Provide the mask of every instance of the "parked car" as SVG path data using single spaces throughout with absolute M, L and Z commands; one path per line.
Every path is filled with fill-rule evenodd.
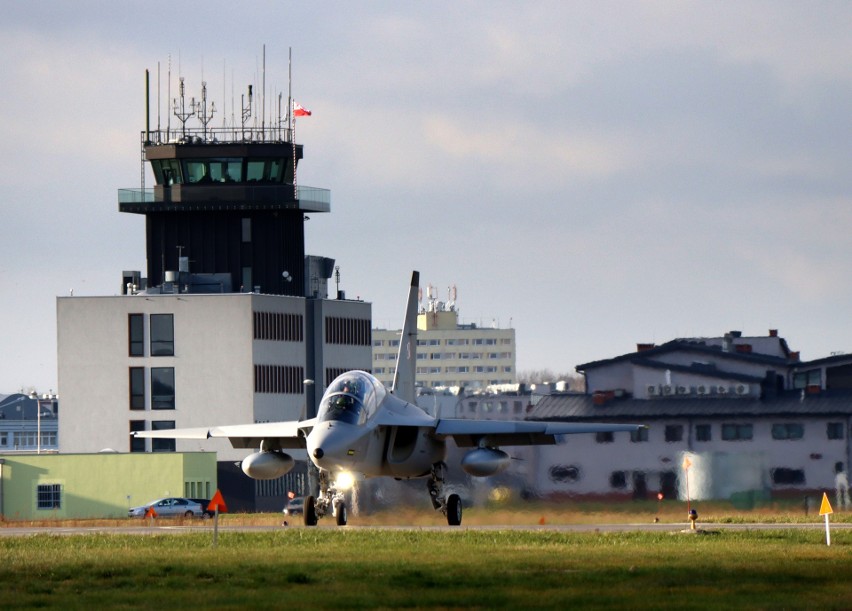
M 204 515 L 205 510 L 199 503 L 185 498 L 175 497 L 154 500 L 144 505 L 132 508 L 128 510 L 128 517 L 145 517 L 149 508 L 153 508 L 158 517 L 200 517 Z
M 215 517 L 215 511 L 208 509 L 208 507 L 211 501 L 207 499 L 192 498 L 188 500 L 198 503 L 201 507 L 205 517 Z M 220 513 L 223 513 L 221 509 L 220 507 Z
M 302 515 L 304 511 L 304 497 L 296 497 L 288 501 L 283 510 L 284 515 Z

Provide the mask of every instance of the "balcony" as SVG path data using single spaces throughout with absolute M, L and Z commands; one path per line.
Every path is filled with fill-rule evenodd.
M 288 184 L 266 185 L 252 185 L 243 183 L 227 184 L 177 184 L 165 187 L 118 189 L 119 211 L 140 214 L 165 211 L 216 211 L 239 210 L 295 210 L 318 213 L 330 211 L 330 190 L 305 186 Z

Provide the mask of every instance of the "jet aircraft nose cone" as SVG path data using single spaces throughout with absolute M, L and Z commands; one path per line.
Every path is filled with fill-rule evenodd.
M 314 450 L 313 454 L 314 458 L 318 459 L 318 460 L 323 458 L 324 454 L 324 452 L 322 448 L 319 447 Z

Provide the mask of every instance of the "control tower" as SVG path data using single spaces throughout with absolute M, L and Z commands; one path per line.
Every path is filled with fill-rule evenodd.
M 147 126 L 141 137 L 143 183 L 140 189 L 119 189 L 119 211 L 146 216 L 147 281 L 125 274 L 122 288 L 146 285 L 149 293 L 154 286 L 167 293 L 220 293 L 245 292 L 308 297 L 305 267 L 304 224 L 307 213 L 330 212 L 330 191 L 296 184 L 298 163 L 303 158 L 303 147 L 295 143 L 290 112 L 269 124 L 251 124 L 252 88 L 243 97 L 242 123 L 233 127 L 208 127 L 216 108 L 206 102 L 206 83 L 202 87 L 202 101 L 185 100 L 183 79 L 180 80 L 180 95 L 172 101 L 179 126 L 152 130 Z M 156 182 L 152 189 L 144 186 L 145 162 L 149 163 Z

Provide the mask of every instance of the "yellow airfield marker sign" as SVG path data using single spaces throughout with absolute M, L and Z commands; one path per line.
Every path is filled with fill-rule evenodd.
M 820 508 L 819 514 L 825 517 L 826 543 L 829 547 L 831 542 L 830 539 L 829 515 L 833 513 L 833 510 L 830 503 L 826 493 L 824 492 Z

